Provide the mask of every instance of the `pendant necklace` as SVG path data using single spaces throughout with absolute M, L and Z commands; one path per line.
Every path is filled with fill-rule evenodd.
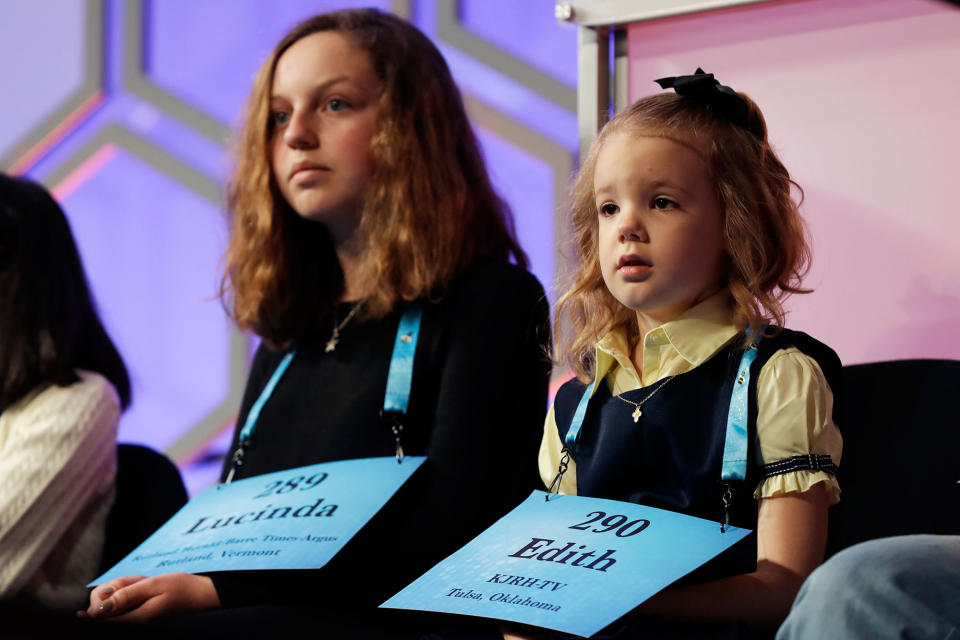
M 339 324 L 335 324 L 331 335 L 325 346 L 325 353 L 333 352 L 336 348 L 340 337 L 340 332 L 349 322 L 359 310 L 363 303 L 359 301 Z M 337 316 L 335 312 L 333 316 Z
M 652 392 L 639 402 L 634 402 L 625 398 L 620 394 L 616 395 L 615 397 L 635 407 L 635 409 L 631 415 L 634 423 L 637 423 L 643 414 L 641 407 L 644 404 L 660 391 L 665 386 L 676 377 L 675 375 L 667 378 L 656 387 Z

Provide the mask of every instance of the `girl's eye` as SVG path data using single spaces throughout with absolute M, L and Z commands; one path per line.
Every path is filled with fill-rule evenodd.
M 347 102 L 338 98 L 334 98 L 329 100 L 327 104 L 327 110 L 334 112 L 341 111 L 345 109 L 349 106 Z
M 675 208 L 677 206 L 676 203 L 669 199 L 663 196 L 654 198 L 651 202 L 652 209 L 663 210 L 667 210 Z
M 270 114 L 270 120 L 269 120 L 271 127 L 276 127 L 281 126 L 285 124 L 289 121 L 289 114 L 285 112 L 281 111 L 275 111 Z
M 618 206 L 613 203 L 603 203 L 599 208 L 600 215 L 606 216 L 610 216 L 616 214 L 619 210 Z

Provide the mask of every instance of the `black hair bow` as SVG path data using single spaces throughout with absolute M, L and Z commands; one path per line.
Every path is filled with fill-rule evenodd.
M 678 95 L 690 97 L 703 101 L 707 108 L 733 123 L 744 127 L 750 130 L 747 117 L 748 113 L 747 102 L 732 88 L 720 84 L 713 74 L 707 73 L 698 67 L 694 75 L 668 77 L 655 80 L 663 89 L 673 88 Z

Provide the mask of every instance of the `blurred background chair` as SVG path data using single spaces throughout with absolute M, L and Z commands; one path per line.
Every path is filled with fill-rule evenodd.
M 131 444 L 119 444 L 115 502 L 108 517 L 103 557 L 101 561 L 101 572 L 105 571 L 118 562 L 154 532 L 187 502 L 188 496 L 178 468 L 163 454 L 144 446 Z
M 827 556 L 859 542 L 880 537 L 918 533 L 943 534 L 960 534 L 960 370 L 960 360 L 898 360 L 843 367 L 844 392 L 838 420 L 844 443 L 839 479 L 842 492 L 840 503 L 830 510 Z

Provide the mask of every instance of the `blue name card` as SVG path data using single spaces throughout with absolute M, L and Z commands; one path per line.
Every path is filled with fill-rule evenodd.
M 323 463 L 260 475 L 209 488 L 200 493 L 123 560 L 87 586 L 93 586 L 127 574 L 151 576 L 178 571 L 193 573 L 232 570 L 320 568 L 325 565 L 383 506 L 425 460 L 422 456 L 405 456 L 399 465 L 394 456 Z
M 538 491 L 480 535 L 384 603 L 382 607 L 456 613 L 518 622 L 588 637 L 612 623 L 651 596 L 748 535 L 749 530 L 728 526 L 723 534 L 718 523 L 645 506 L 605 499 L 559 495 L 545 501 L 543 491 Z

